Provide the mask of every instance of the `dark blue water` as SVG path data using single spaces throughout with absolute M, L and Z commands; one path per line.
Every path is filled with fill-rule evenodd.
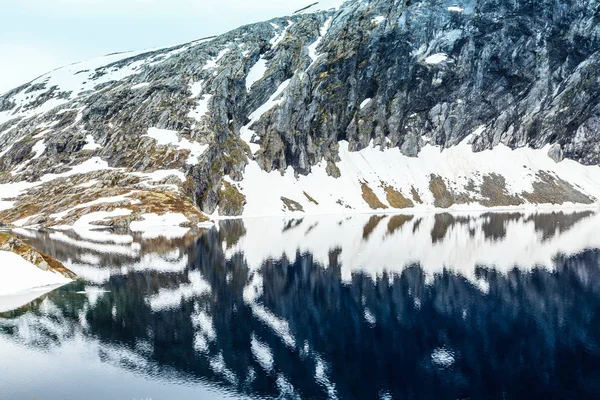
M 376 223 L 369 217 L 317 221 L 333 237 L 319 236 L 321 242 L 331 240 L 330 251 L 324 255 L 317 244 L 309 251 L 313 221 L 278 222 L 280 237 L 246 238 L 258 229 L 269 233 L 268 223 L 227 221 L 217 229 L 173 241 L 136 239 L 119 253 L 113 244 L 84 245 L 83 241 L 45 234 L 30 235 L 29 242 L 68 263 L 85 280 L 63 287 L 20 308 L 0 314 L 0 399 L 209 399 L 214 398 L 387 399 L 600 399 L 600 251 L 589 244 L 588 229 L 597 217 L 586 215 L 555 215 L 540 222 L 515 215 L 468 221 L 459 218 L 395 220 L 385 217 Z M 423 251 L 445 251 L 458 246 L 459 254 L 484 246 L 498 247 L 521 242 L 527 248 L 514 247 L 515 253 L 551 252 L 551 265 L 502 266 L 508 255 L 498 254 L 498 265 L 461 265 L 467 256 L 431 270 L 431 254 L 423 256 L 428 266 L 415 262 L 399 265 L 417 245 L 402 235 L 417 236 L 422 228 L 430 239 Z M 302 250 L 294 254 L 278 250 L 258 263 L 256 254 L 258 239 L 280 249 L 274 240 L 291 240 L 286 231 L 302 228 L 302 239 L 292 246 Z M 369 265 L 342 266 L 359 245 L 358 257 L 380 248 L 383 254 L 369 256 L 374 263 L 390 260 L 385 267 Z M 346 221 L 350 239 L 335 238 L 340 221 Z M 528 228 L 536 238 L 531 242 L 510 235 L 522 235 Z M 470 240 L 456 236 L 463 225 Z

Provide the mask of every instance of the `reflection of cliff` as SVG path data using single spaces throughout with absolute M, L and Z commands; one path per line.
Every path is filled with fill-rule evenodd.
M 343 398 L 375 398 L 382 391 L 392 394 L 394 398 L 500 398 L 503 390 L 511 398 L 520 397 L 526 387 L 545 398 L 564 398 L 564 392 L 554 392 L 562 388 L 588 384 L 586 391 L 598 390 L 600 325 L 598 272 L 599 256 L 597 252 L 588 252 L 579 257 L 561 261 L 556 276 L 540 269 L 529 274 L 514 270 L 506 276 L 493 271 L 478 270 L 478 276 L 485 276 L 489 284 L 489 294 L 485 296 L 462 277 L 447 273 L 438 276 L 426 286 L 422 270 L 416 266 L 407 269 L 398 277 L 383 276 L 374 281 L 361 274 L 354 274 L 351 285 L 341 285 L 338 270 L 331 264 L 329 269 L 311 268 L 310 256 L 299 257 L 294 266 L 280 263 L 264 271 L 265 292 L 264 301 L 268 308 L 289 321 L 297 342 L 308 342 L 313 350 L 329 362 L 332 381 Z M 448 354 L 448 369 L 436 364 L 434 355 L 441 349 Z
M 127 234 L 114 234 L 100 231 L 90 232 L 90 237 L 81 236 L 72 232 L 57 232 L 43 233 L 21 229 L 15 231 L 19 236 L 26 238 L 27 242 L 47 252 L 63 262 L 83 279 L 91 284 L 103 284 L 113 275 L 122 275 L 132 271 L 182 272 L 188 264 L 187 256 L 181 250 L 193 244 L 198 235 L 191 233 L 183 237 L 168 240 L 161 237 L 149 240 L 142 239 L 141 235 Z
M 301 220 L 283 221 L 279 219 L 250 219 L 243 222 L 247 233 L 238 240 L 236 245 L 228 247 L 226 253 L 228 257 L 242 252 L 251 268 L 257 268 L 268 259 L 285 257 L 294 261 L 297 251 L 312 254 L 319 263 L 327 264 L 331 250 L 341 249 L 340 257 L 341 273 L 344 280 L 349 281 L 353 272 L 366 272 L 374 276 L 385 271 L 398 272 L 418 262 L 428 275 L 442 271 L 445 266 L 475 281 L 474 272 L 477 265 L 492 265 L 503 271 L 508 271 L 515 265 L 530 269 L 538 265 L 551 265 L 554 257 L 559 254 L 575 254 L 587 248 L 600 247 L 600 215 L 589 211 L 568 213 L 561 212 L 529 214 L 524 213 L 442 214 L 379 216 L 358 215 L 351 217 L 328 216 L 314 217 L 308 216 Z
M 296 252 L 290 257 L 274 257 L 250 269 L 244 251 L 226 257 L 223 242 L 242 243 L 244 228 L 230 220 L 180 250 L 189 262 L 182 271 L 131 270 L 111 276 L 102 287 L 111 292 L 88 298 L 63 289 L 48 296 L 48 301 L 0 322 L 0 333 L 44 346 L 52 344 L 65 345 L 77 334 L 113 350 L 107 360 L 144 373 L 150 364 L 157 379 L 166 379 L 165 369 L 182 378 L 207 380 L 238 393 L 259 397 L 368 399 L 393 398 L 477 399 L 532 398 L 597 398 L 600 392 L 600 251 L 588 250 L 576 255 L 555 257 L 551 271 L 544 269 L 499 271 L 478 266 L 470 278 L 446 270 L 431 276 L 417 263 L 375 276 L 355 270 L 348 279 L 343 276 L 343 246 L 329 252 L 323 264 L 311 252 Z M 403 224 L 399 229 L 413 229 L 416 218 Z M 389 220 L 381 220 L 378 225 L 388 231 Z M 489 219 L 489 226 L 507 226 Z M 363 241 L 363 224 L 356 234 Z

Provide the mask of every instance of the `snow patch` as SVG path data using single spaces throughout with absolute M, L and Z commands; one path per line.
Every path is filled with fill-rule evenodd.
M 33 146 L 32 150 L 35 154 L 34 155 L 31 159 L 31 161 L 37 159 L 44 153 L 46 149 L 45 140 L 40 140 Z
M 155 140 L 159 146 L 174 145 L 178 145 L 179 139 L 176 131 L 151 127 L 146 135 L 143 135 L 143 137 L 149 137 Z
M 448 7 L 448 11 L 462 13 L 465 11 L 464 8 L 460 7 L 461 6 L 453 5 L 455 6 L 450 6 Z
M 309 56 L 312 60 L 311 67 L 315 63 L 318 58 L 317 48 L 321 43 L 324 37 L 327 33 L 330 27 L 332 21 L 332 17 L 329 17 L 320 29 L 320 35 L 315 42 L 308 46 L 308 50 Z
M 32 220 L 38 217 L 39 215 L 40 214 L 35 214 L 37 215 L 28 216 L 21 219 L 13 222 L 12 225 L 19 227 L 29 226 L 32 224 L 29 224 L 29 220 Z
M 119 237 L 109 232 L 96 231 L 107 228 L 104 226 L 92 224 L 95 222 L 100 222 L 119 217 L 122 217 L 131 215 L 132 211 L 127 209 L 116 209 L 112 211 L 100 211 L 87 214 L 81 217 L 73 224 L 72 229 L 81 237 L 86 240 L 97 242 L 104 242 L 114 240 L 114 238 Z M 130 243 L 129 236 L 127 236 L 125 241 L 120 243 Z
M 149 137 L 156 140 L 158 146 L 172 146 L 180 150 L 189 150 L 190 154 L 186 164 L 193 165 L 199 163 L 199 157 L 210 147 L 196 142 L 191 142 L 185 138 L 179 139 L 176 131 L 155 128 L 151 127 L 146 135 L 142 137 Z
M 246 78 L 246 89 L 249 91 L 253 85 L 255 83 L 263 78 L 267 70 L 267 60 L 261 57 L 256 63 L 256 64 L 251 67 Z
M 202 91 L 204 83 L 204 79 L 200 81 L 191 83 L 189 88 L 192 95 L 191 97 L 194 98 L 198 97 Z
M 206 116 L 209 110 L 209 103 L 213 96 L 210 94 L 204 94 L 197 102 L 196 107 L 189 112 L 188 117 L 194 119 L 199 122 Z
M 287 20 L 288 24 L 280 34 L 276 34 L 270 41 L 271 47 L 274 49 L 277 45 L 283 41 L 289 29 L 293 24 L 292 20 Z M 278 27 L 274 29 L 279 29 L 279 27 Z
M 89 150 L 91 151 L 96 150 L 101 148 L 103 147 L 96 143 L 95 142 L 93 135 L 89 134 L 87 135 L 86 136 L 86 145 L 81 149 L 85 150 Z
M 130 225 L 131 232 L 141 232 L 144 239 L 152 239 L 160 237 L 164 237 L 168 239 L 173 239 L 183 237 L 189 230 L 189 228 L 180 227 L 183 224 L 189 222 L 185 215 L 178 213 L 167 213 L 160 215 L 152 213 L 141 215 L 142 221 L 133 221 Z
M 283 101 L 283 97 L 279 97 L 289 85 L 292 80 L 289 79 L 281 83 L 273 95 L 262 105 L 249 116 L 250 122 L 245 126 L 241 128 L 240 133 L 241 138 L 248 144 L 253 152 L 258 150 L 259 146 L 253 143 L 252 142 L 252 138 L 256 134 L 251 128 L 252 125 L 259 121 L 264 114 L 274 107 L 281 104 Z
M 89 181 L 76 186 L 77 187 L 83 188 L 87 188 L 91 187 L 95 185 L 99 182 L 97 179 L 93 179 Z
M 426 64 L 434 65 L 439 64 L 448 60 L 448 55 L 444 53 L 436 53 L 425 58 L 425 60 L 424 60 Z
M 218 65 L 219 61 L 228 53 L 232 50 L 228 47 L 219 52 L 219 54 L 211 59 L 203 66 L 203 70 L 210 70 L 215 69 Z
M 178 178 L 183 182 L 184 182 L 186 178 L 184 173 L 178 170 L 173 169 L 169 170 L 157 170 L 153 172 L 149 173 L 139 172 L 132 172 L 128 174 L 130 175 L 146 179 L 150 182 L 158 182 L 163 180 L 171 176 L 174 176 Z
M 140 83 L 132 86 L 131 89 L 132 90 L 136 90 L 144 88 L 150 86 L 150 83 L 148 82 L 143 82 L 145 83 Z

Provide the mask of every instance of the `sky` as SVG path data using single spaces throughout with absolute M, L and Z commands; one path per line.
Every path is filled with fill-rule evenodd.
M 245 24 L 291 14 L 296 10 L 318 0 L 1 0 L 2 18 L 0 25 L 0 93 L 10 90 L 58 67 L 116 52 L 164 47 L 185 43 L 204 37 L 224 33 Z M 339 5 L 342 0 L 320 0 L 319 8 L 327 8 Z

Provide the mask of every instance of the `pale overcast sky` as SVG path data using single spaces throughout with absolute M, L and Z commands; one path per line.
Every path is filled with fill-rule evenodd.
M 184 43 L 207 36 L 223 33 L 242 25 L 289 14 L 317 0 L 0 0 L 2 4 L 2 16 L 0 20 L 0 94 L 60 66 L 116 52 L 154 48 Z M 342 0 L 320 0 L 319 8 L 327 8 L 339 5 Z

